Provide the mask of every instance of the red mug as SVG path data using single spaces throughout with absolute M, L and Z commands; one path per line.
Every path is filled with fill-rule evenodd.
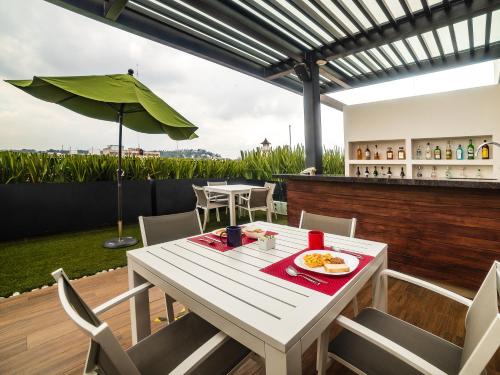
M 324 233 L 321 231 L 313 230 L 308 232 L 308 246 L 309 250 L 320 250 L 324 249 Z

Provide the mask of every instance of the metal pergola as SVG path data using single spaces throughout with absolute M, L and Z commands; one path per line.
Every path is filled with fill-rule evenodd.
M 308 166 L 315 166 L 318 173 L 322 172 L 322 155 L 320 103 L 342 110 L 343 104 L 325 94 L 488 60 L 500 58 L 500 0 L 46 0 L 70 10 L 228 67 L 303 95 L 304 103 L 306 162 Z

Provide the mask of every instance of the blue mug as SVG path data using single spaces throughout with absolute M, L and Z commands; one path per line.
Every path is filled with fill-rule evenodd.
M 237 226 L 228 226 L 225 231 L 224 231 L 220 233 L 220 238 L 221 242 L 225 243 L 224 241 L 225 239 L 227 240 L 227 245 L 231 247 L 238 247 L 242 245 L 242 234 L 241 227 Z M 223 234 L 227 234 L 224 237 Z

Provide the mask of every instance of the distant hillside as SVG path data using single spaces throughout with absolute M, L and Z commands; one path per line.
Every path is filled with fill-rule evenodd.
M 202 149 L 184 149 L 178 150 L 160 151 L 160 156 L 163 157 L 183 158 L 202 159 L 217 159 L 221 158 L 221 155 Z

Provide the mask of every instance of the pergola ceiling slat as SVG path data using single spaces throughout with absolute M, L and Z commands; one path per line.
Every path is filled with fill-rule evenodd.
M 290 34 L 294 35 L 298 39 L 302 40 L 306 44 L 313 46 L 320 46 L 321 42 L 316 38 L 287 17 L 278 9 L 271 3 L 266 1 L 267 2 L 255 1 L 243 0 L 246 4 L 267 17 L 271 19 L 278 24 Z M 302 32 L 298 30 L 303 30 Z
M 223 49 L 229 50 L 234 53 L 239 55 L 244 58 L 247 58 L 258 64 L 262 64 L 263 68 L 267 64 L 271 65 L 271 60 L 263 56 L 249 48 L 247 48 L 240 44 L 236 47 L 230 38 L 229 39 L 220 34 L 210 33 L 203 29 L 196 23 L 188 19 L 182 19 L 171 12 L 167 12 L 161 7 L 154 3 L 142 0 L 135 0 L 135 4 L 131 4 L 130 8 L 141 14 L 151 17 L 172 27 L 201 39 L 211 44 L 214 44 Z
M 456 57 L 458 57 L 458 48 L 457 41 L 453 25 L 449 25 L 448 27 L 452 43 L 453 49 L 453 51 Z M 442 45 L 438 36 L 436 32 L 434 30 L 433 34 L 439 49 L 441 55 L 444 57 L 444 54 Z
M 215 15 L 208 13 L 196 6 L 191 5 L 188 1 L 182 0 L 164 0 L 163 3 L 176 10 L 200 21 L 201 22 L 214 29 L 218 29 L 232 38 L 239 39 L 246 44 L 251 45 L 253 48 L 262 50 L 262 53 L 270 55 L 279 60 L 284 60 L 290 57 L 288 53 L 292 52 L 275 43 L 266 43 L 267 39 L 260 34 L 259 33 L 257 38 L 253 35 L 257 34 L 250 28 L 246 28 L 239 25 L 235 27 L 225 19 L 219 15 Z
M 316 38 L 321 40 L 325 44 L 331 43 L 334 40 L 338 39 L 333 35 L 323 28 L 316 18 L 309 16 L 307 12 L 302 11 L 302 9 L 286 2 L 279 1 L 275 0 L 267 0 L 276 8 L 286 15 L 292 20 L 296 23 L 299 24 L 303 22 L 301 17 L 311 24 L 313 28 L 309 28 L 308 32 L 312 34 Z M 285 6 L 286 3 L 289 6 Z
M 469 45 L 469 49 L 471 54 L 474 54 L 474 30 L 473 25 L 472 18 L 469 18 L 467 21 L 468 33 Z
M 349 28 L 332 10 L 326 4 L 321 1 L 317 1 L 315 0 L 314 2 L 323 12 L 327 14 L 327 16 L 331 18 L 332 22 L 348 37 L 351 37 L 353 34 L 351 30 Z M 343 43 L 340 40 L 339 43 Z
M 435 29 L 432 29 L 432 36 L 433 36 L 437 46 L 438 46 L 439 54 L 441 55 L 441 59 L 445 60 L 446 56 L 444 52 L 443 45 L 441 42 L 441 39 Z M 459 56 L 458 55 L 458 49 L 455 49 L 457 41 L 456 37 L 452 37 L 452 38 L 451 42 L 454 43 L 453 48 L 456 52 L 455 56 Z M 455 35 L 455 31 L 453 31 L 453 35 Z M 451 28 L 453 29 L 453 25 Z
M 314 19 L 320 24 L 322 28 L 328 31 L 336 40 L 340 40 L 345 34 L 341 27 L 339 27 L 331 18 L 328 23 L 328 16 L 324 13 L 316 6 L 312 5 L 315 9 L 323 15 L 323 17 L 319 15 L 309 6 L 302 0 L 291 0 L 291 2 L 305 14 L 310 18 Z M 338 32 L 341 31 L 344 35 Z
M 433 61 L 430 51 L 427 45 L 427 44 L 423 38 L 421 34 L 418 34 L 417 37 L 426 55 L 428 60 L 432 63 Z
M 341 90 L 451 67 L 500 57 L 499 40 L 490 41 L 492 34 L 492 13 L 500 8 L 500 0 L 418 0 L 375 0 L 290 0 L 113 0 L 45 0 L 73 11 L 234 69 L 298 93 L 302 93 L 302 84 L 295 75 L 294 66 L 309 56 L 308 63 L 321 60 L 331 61 L 321 71 L 320 89 L 322 93 Z
M 485 40 L 484 45 L 485 50 L 488 50 L 490 45 L 491 28 L 492 20 L 492 12 L 488 12 L 486 18 L 486 19 Z

